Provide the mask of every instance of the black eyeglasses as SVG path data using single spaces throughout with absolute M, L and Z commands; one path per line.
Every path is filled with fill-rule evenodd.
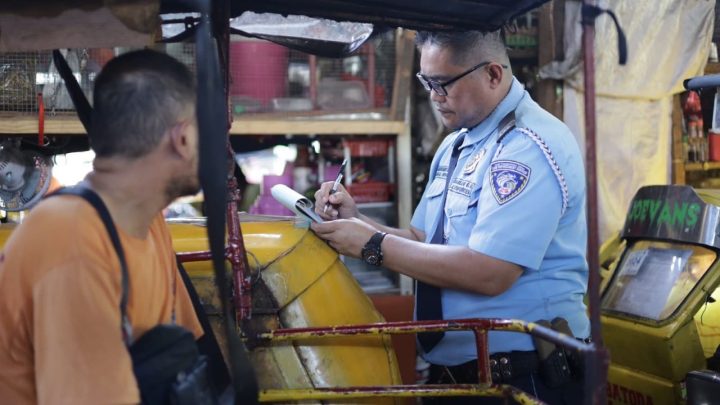
M 452 78 L 442 83 L 428 78 L 422 74 L 418 72 L 416 76 L 427 92 L 434 91 L 441 96 L 447 96 L 448 94 L 446 87 L 466 76 L 474 71 L 491 63 L 493 63 L 489 61 L 483 62 Z M 500 64 L 500 66 L 505 69 L 509 66 Z

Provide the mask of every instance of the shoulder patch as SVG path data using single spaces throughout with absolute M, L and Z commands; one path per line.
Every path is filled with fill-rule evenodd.
M 499 160 L 491 163 L 491 178 L 492 192 L 498 204 L 502 205 L 510 201 L 522 193 L 529 181 L 531 170 L 528 166 L 518 162 L 509 160 Z

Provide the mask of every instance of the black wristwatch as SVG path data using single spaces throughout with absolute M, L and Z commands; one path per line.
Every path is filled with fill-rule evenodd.
M 376 232 L 365 245 L 362 249 L 361 254 L 363 260 L 367 263 L 371 265 L 377 266 L 381 266 L 383 261 L 383 256 L 381 246 L 383 240 L 387 233 L 383 232 Z

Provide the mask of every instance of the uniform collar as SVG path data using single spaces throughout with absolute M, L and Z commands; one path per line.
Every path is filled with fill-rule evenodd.
M 467 131 L 461 149 L 469 145 L 471 145 L 483 140 L 495 131 L 503 118 L 510 112 L 515 110 L 525 94 L 525 89 L 514 76 L 508 93 L 487 118 L 471 129 L 463 129 L 460 131 Z

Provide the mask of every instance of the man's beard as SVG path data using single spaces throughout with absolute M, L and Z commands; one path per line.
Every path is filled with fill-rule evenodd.
M 172 201 L 179 197 L 196 194 L 200 191 L 200 187 L 197 174 L 190 174 L 192 175 L 177 176 L 168 183 L 165 189 L 165 193 L 168 200 Z

